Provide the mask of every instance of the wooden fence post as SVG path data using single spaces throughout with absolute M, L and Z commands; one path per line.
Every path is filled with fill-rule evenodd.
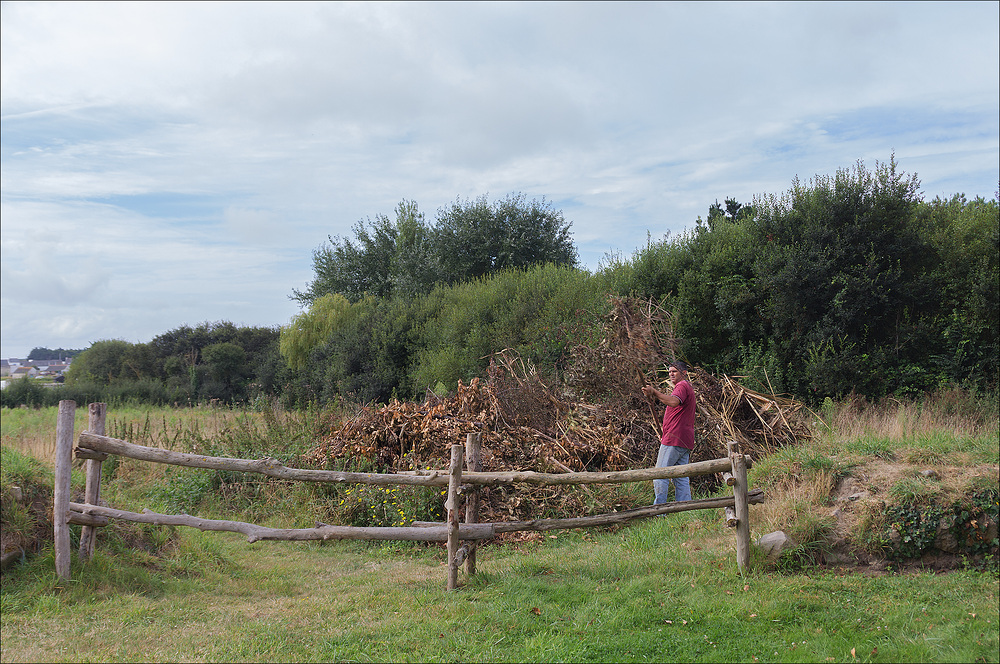
M 70 532 L 68 520 L 71 485 L 71 471 L 75 418 L 76 402 L 69 400 L 59 401 L 56 432 L 55 467 L 53 507 L 54 542 L 55 566 L 57 575 L 60 579 L 69 580 L 70 576 L 71 552 Z
M 469 433 L 467 437 L 467 447 L 468 455 L 466 459 L 467 470 L 474 472 L 481 472 L 481 433 Z M 466 501 L 466 511 L 465 524 L 478 523 L 481 486 L 474 485 Z M 476 572 L 476 555 L 477 541 L 468 542 L 469 549 L 466 558 L 466 573 L 473 576 Z
M 101 459 L 88 458 L 85 463 L 86 479 L 84 503 L 97 505 L 99 501 L 102 464 Z M 89 414 L 88 423 L 88 431 L 98 435 L 105 435 L 107 403 L 90 403 L 88 409 Z M 83 560 L 88 560 L 93 556 L 96 540 L 96 526 L 84 525 L 82 529 L 79 550 L 79 557 Z
M 733 489 L 734 493 L 736 525 L 736 544 L 737 564 L 740 570 L 744 570 L 749 560 L 750 543 L 749 510 L 746 461 L 745 456 L 738 451 L 738 443 L 729 441 L 728 445 L 732 467 L 732 473 L 734 480 Z
M 461 443 L 452 445 L 451 452 L 451 460 L 449 472 L 449 481 L 446 505 L 448 524 L 447 553 L 448 561 L 448 568 L 447 591 L 457 588 L 459 563 L 457 555 L 459 548 L 459 529 L 458 512 L 459 508 L 458 495 L 461 484 L 462 468 L 464 457 L 464 447 Z

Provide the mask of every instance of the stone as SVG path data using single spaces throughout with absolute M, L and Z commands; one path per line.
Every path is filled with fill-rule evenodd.
M 927 478 L 932 479 L 936 480 L 941 478 L 938 472 L 932 469 L 927 469 L 922 471 L 921 470 L 921 475 Z
M 959 543 L 953 532 L 953 528 L 955 520 L 954 516 L 942 517 L 938 524 L 937 533 L 934 544 L 937 549 L 949 553 L 957 553 L 959 550 Z
M 796 542 L 783 531 L 775 531 L 764 535 L 757 540 L 756 545 L 763 550 L 769 560 L 777 560 L 786 551 L 796 546 Z
M 991 542 L 998 537 L 998 523 L 989 516 L 985 516 L 983 517 L 985 528 L 985 535 L 984 539 L 988 542 Z
M 868 498 L 870 495 L 867 491 L 861 491 L 863 492 L 854 493 L 848 496 L 848 500 L 852 502 L 862 499 Z

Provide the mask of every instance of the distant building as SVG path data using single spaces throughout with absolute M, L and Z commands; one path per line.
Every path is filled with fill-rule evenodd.
M 39 361 L 34 363 L 34 366 L 38 369 L 40 374 L 44 376 L 53 376 L 62 375 L 69 369 L 69 364 L 61 361 Z
M 52 359 L 46 360 L 29 360 L 21 358 L 9 358 L 0 360 L 0 376 L 20 377 L 26 375 L 33 376 L 46 376 L 53 377 L 64 376 L 70 367 L 71 359 L 63 360 Z

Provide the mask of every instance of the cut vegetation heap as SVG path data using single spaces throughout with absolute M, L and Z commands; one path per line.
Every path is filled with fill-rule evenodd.
M 485 379 L 473 378 L 467 385 L 460 381 L 454 394 L 443 398 L 430 391 L 423 405 L 395 400 L 384 406 L 363 408 L 335 428 L 304 460 L 313 467 L 368 465 L 388 472 L 448 466 L 449 447 L 469 433 L 481 433 L 483 471 L 532 470 L 540 472 L 613 471 L 653 466 L 658 450 L 662 412 L 642 397 L 640 387 L 647 382 L 665 383 L 665 367 L 678 353 L 670 315 L 651 302 L 613 297 L 611 310 L 603 322 L 601 342 L 592 346 L 578 345 L 571 349 L 571 363 L 558 385 L 550 384 L 510 349 L 493 356 Z M 759 459 L 782 446 L 810 437 L 808 411 L 795 401 L 753 391 L 729 376 L 717 377 L 696 368 L 689 373 L 699 399 L 693 462 L 726 457 L 726 441 L 736 440 L 744 453 Z M 589 488 L 549 487 L 492 488 L 485 491 L 481 513 L 484 521 L 529 517 L 545 511 L 566 512 L 599 500 Z M 719 482 L 714 476 L 692 478 L 695 487 L 707 492 Z M 650 502 L 644 495 L 626 508 Z M 617 494 L 612 500 L 628 500 Z

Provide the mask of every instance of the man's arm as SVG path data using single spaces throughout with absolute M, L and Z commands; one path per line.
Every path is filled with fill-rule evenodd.
M 672 394 L 662 392 L 653 385 L 646 385 L 641 389 L 645 396 L 654 398 L 667 406 L 676 407 L 682 405 L 682 400 Z

